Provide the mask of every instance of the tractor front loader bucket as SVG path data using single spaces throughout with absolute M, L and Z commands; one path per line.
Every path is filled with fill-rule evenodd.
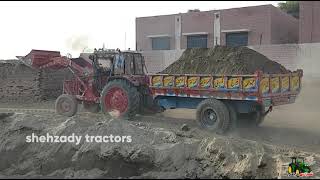
M 18 59 L 26 65 L 32 68 L 39 69 L 43 66 L 53 61 L 53 58 L 57 58 L 61 57 L 60 52 L 58 51 L 52 51 L 40 50 L 36 50 L 32 49 L 30 53 L 25 56 L 16 56 Z

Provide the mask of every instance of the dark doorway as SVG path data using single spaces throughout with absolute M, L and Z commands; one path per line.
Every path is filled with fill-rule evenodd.
M 226 36 L 226 46 L 247 46 L 248 44 L 248 32 L 240 32 L 238 33 L 227 33 Z

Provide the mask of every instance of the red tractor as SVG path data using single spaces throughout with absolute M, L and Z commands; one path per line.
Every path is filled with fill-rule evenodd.
M 26 64 L 37 69 L 43 69 L 47 68 L 54 69 L 69 68 L 74 75 L 73 79 L 64 81 L 63 88 L 63 94 L 57 98 L 55 106 L 57 113 L 63 115 L 71 117 L 76 114 L 78 108 L 78 104 L 82 103 L 84 108 L 91 112 L 97 112 L 102 111 L 116 117 L 131 119 L 138 113 L 147 112 L 152 112 L 146 107 L 155 107 L 153 101 L 151 94 L 148 87 L 149 80 L 148 76 L 144 73 L 145 64 L 142 55 L 134 51 L 125 51 L 115 50 L 95 49 L 93 54 L 89 58 L 91 62 L 86 61 L 81 58 L 71 58 L 60 55 L 60 52 L 52 51 L 32 50 L 27 56 L 19 58 Z

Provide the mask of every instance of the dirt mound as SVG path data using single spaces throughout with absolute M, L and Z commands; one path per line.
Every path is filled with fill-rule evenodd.
M 253 50 L 246 47 L 234 47 L 218 46 L 209 49 L 207 48 L 198 48 L 186 49 L 180 58 L 160 73 L 181 74 L 253 74 L 257 70 L 261 70 L 265 73 L 286 73 L 290 71 L 288 70 L 280 64 L 267 58 L 267 57 Z
M 52 114 L 35 115 L 29 114 L 15 114 L 0 120 L 0 177 L 37 178 L 277 178 L 281 173 L 281 163 L 289 161 L 290 154 L 288 150 L 283 150 L 256 142 L 217 136 L 218 137 L 197 138 L 190 136 L 191 131 L 185 132 L 152 127 L 142 123 L 105 119 L 98 115 L 91 115 L 85 114 L 70 118 L 66 118 Z M 43 136 L 47 133 L 58 136 L 75 134 L 80 135 L 103 136 L 112 134 L 122 136 L 132 135 L 132 143 L 92 143 L 83 141 L 78 145 L 71 143 L 26 143 L 26 137 L 32 133 Z M 302 154 L 305 156 L 310 154 Z

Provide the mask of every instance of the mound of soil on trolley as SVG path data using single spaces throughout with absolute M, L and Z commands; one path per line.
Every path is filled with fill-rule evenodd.
M 285 67 L 278 63 L 269 59 L 265 56 L 253 50 L 246 47 L 235 47 L 217 46 L 213 48 L 198 48 L 186 49 L 180 58 L 165 69 L 160 73 L 169 74 L 253 74 L 256 70 L 261 70 L 265 73 L 275 73 L 280 74 L 290 72 Z

